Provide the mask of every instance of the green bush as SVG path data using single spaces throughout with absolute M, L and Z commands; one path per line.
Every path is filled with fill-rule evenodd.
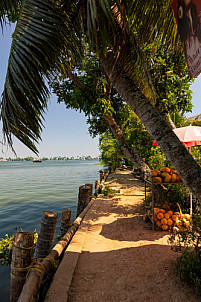
M 3 265 L 9 265 L 11 263 L 12 251 L 14 235 L 10 236 L 7 233 L 5 236 L 5 239 L 1 239 L 0 242 L 0 263 Z
M 172 232 L 169 238 L 169 242 L 171 245 L 173 250 L 182 254 L 177 258 L 177 263 L 175 268 L 181 279 L 186 281 L 194 286 L 196 292 L 201 295 L 201 214 L 193 214 L 193 222 L 191 228 L 185 231 L 180 232 L 176 234 Z
M 190 192 L 187 187 L 183 185 L 174 184 L 172 185 L 164 186 L 162 187 L 158 185 L 155 186 L 154 195 L 154 200 L 155 206 L 159 206 L 161 205 L 168 204 L 171 208 L 171 210 L 175 211 L 179 211 L 177 203 L 178 204 L 180 205 L 182 212 L 187 213 L 189 213 L 190 203 Z M 197 200 L 193 198 L 193 212 L 197 211 L 198 205 L 198 204 Z M 151 206 L 152 196 L 152 192 L 148 195 L 147 199 L 147 203 Z
M 106 196 L 108 196 L 111 192 L 111 190 L 109 185 L 106 185 L 103 191 L 103 195 Z
M 150 169 L 155 170 L 159 168 L 160 167 L 171 167 L 171 165 L 169 161 L 167 159 L 163 152 L 162 152 L 160 147 L 152 147 L 150 151 L 150 155 L 146 160 L 146 162 L 150 168 Z
M 189 213 L 190 203 L 190 192 L 188 188 L 186 186 L 182 185 L 169 185 L 166 192 L 165 197 L 170 206 L 172 210 L 177 211 L 179 210 L 177 204 L 179 204 L 183 213 Z M 194 202 L 195 204 L 195 201 Z
M 113 189 L 108 185 L 106 185 L 103 191 L 103 195 L 106 196 L 111 197 L 118 193 L 120 193 L 120 190 Z
M 179 258 L 178 256 L 177 264 L 175 268 L 177 273 L 179 274 L 180 278 L 195 287 L 195 290 L 197 294 L 201 295 L 201 257 L 199 257 L 192 251 L 186 251 L 181 253 L 183 254 Z

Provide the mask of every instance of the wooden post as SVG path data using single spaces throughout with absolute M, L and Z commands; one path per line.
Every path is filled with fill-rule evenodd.
M 95 191 L 99 186 L 100 182 L 101 181 L 97 180 L 95 182 Z
M 78 201 L 77 210 L 77 216 L 81 215 L 80 214 L 88 204 L 90 200 L 90 196 L 91 188 L 85 185 L 79 187 Z
M 32 251 L 34 244 L 34 233 L 32 232 L 19 232 L 14 234 L 13 248 L 12 253 L 11 270 L 10 291 L 10 302 L 14 302 L 18 300 L 24 284 L 26 280 L 26 276 L 28 272 L 30 265 L 32 262 Z
M 35 251 L 34 258 L 44 258 L 49 254 L 51 247 L 53 239 L 56 226 L 57 220 L 58 215 L 57 214 L 53 212 L 45 211 L 42 216 L 38 238 Z
M 72 238 L 80 224 L 83 218 L 93 203 L 93 198 L 92 200 L 88 205 L 76 219 L 71 227 L 61 240 L 57 243 L 50 253 L 42 262 L 43 263 L 39 263 L 41 266 L 39 270 L 38 267 L 33 267 L 29 274 L 27 278 L 27 280 L 23 287 L 22 291 L 18 300 L 18 302 L 36 302 L 38 297 L 38 293 L 40 289 L 42 281 L 44 274 L 49 275 L 50 275 L 52 270 L 54 266 L 54 262 L 58 259 Z
M 85 185 L 85 186 L 90 187 L 90 199 L 93 194 L 93 184 L 88 184 L 90 183 L 86 184 Z
M 60 228 L 61 232 L 61 236 L 63 237 L 71 226 L 71 210 L 69 207 L 67 210 L 63 210 L 62 212 L 61 219 L 61 224 Z
M 100 184 L 100 180 L 96 180 L 95 185 L 95 196 L 98 196 L 98 194 L 101 194 Z
M 104 174 L 102 170 L 99 171 L 100 175 L 100 184 L 104 178 Z

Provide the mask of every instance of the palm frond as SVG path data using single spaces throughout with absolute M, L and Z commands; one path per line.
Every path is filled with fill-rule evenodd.
M 175 20 L 172 8 L 172 0 L 169 0 L 165 2 L 160 0 L 157 1 L 153 0 L 143 1 L 137 0 L 129 1 L 127 15 L 130 44 L 134 46 L 129 52 L 126 61 L 126 69 L 129 74 L 143 91 L 147 98 L 151 100 L 154 103 L 156 99 L 156 94 L 149 70 L 150 58 L 146 56 L 144 50 L 148 45 L 153 43 L 156 40 L 160 41 L 162 47 L 162 43 L 168 48 L 174 48 L 177 55 L 177 59 L 180 60 L 183 51 L 181 45 L 178 34 L 177 26 Z
M 47 82 L 50 80 L 56 69 L 61 68 L 61 51 L 66 48 L 70 51 L 76 52 L 76 38 L 70 26 L 70 20 L 71 16 L 63 11 L 62 5 L 56 5 L 54 1 L 30 0 L 25 0 L 22 4 L 21 10 L 16 28 L 14 34 L 9 59 L 6 78 L 1 103 L 1 112 L 0 117 L 3 123 L 3 129 L 4 137 L 12 147 L 12 133 L 28 147 L 37 154 L 35 142 L 38 142 L 43 125 L 43 117 L 47 104 L 49 93 Z M 68 5 L 70 13 L 73 9 L 70 0 L 68 0 Z
M 37 152 L 34 142 L 38 142 L 43 124 L 43 115 L 46 108 L 49 93 L 47 83 L 56 70 L 65 69 L 66 62 L 62 65 L 62 59 L 71 60 L 71 55 L 78 51 L 78 42 L 88 38 L 92 46 L 92 52 L 98 45 L 105 49 L 111 47 L 117 54 L 122 46 L 124 65 L 129 75 L 137 79 L 135 65 L 139 63 L 138 73 L 139 85 L 149 93 L 150 79 L 149 75 L 146 71 L 146 59 L 142 52 L 143 45 L 153 39 L 162 34 L 164 39 L 173 45 L 178 45 L 178 36 L 171 5 L 171 0 L 165 2 L 161 0 L 132 0 L 128 1 L 124 0 L 78 0 L 22 0 L 21 9 L 13 39 L 4 89 L 2 97 L 0 118 L 3 122 L 3 131 L 8 143 L 12 145 L 12 133 L 35 152 Z M 0 0 L 0 11 L 3 5 L 6 1 Z M 97 44 L 97 34 L 100 41 Z
M 111 41 L 110 37 L 114 35 L 114 31 L 113 31 L 116 25 L 115 19 L 114 16 L 114 10 L 113 12 L 114 7 L 117 7 L 120 12 L 122 12 L 122 5 L 126 6 L 126 1 L 124 0 L 118 0 L 114 1 L 108 0 L 89 0 L 85 1 L 85 10 L 84 12 L 85 16 L 82 21 L 87 23 L 87 32 L 86 32 L 91 42 L 95 42 L 96 44 L 97 33 L 97 29 L 101 37 L 102 43 L 105 47 L 109 45 Z
M 128 19 L 130 28 L 135 33 L 137 29 L 138 34 L 143 40 L 147 42 L 151 39 L 156 38 L 157 34 L 162 34 L 166 41 L 174 43 L 178 37 L 178 34 L 172 8 L 172 0 L 165 1 L 159 0 L 158 1 L 154 0 L 147 0 L 143 1 L 137 0 L 131 0 L 128 5 Z
M 6 20 L 10 21 L 9 20 L 15 21 L 17 17 L 18 8 L 19 0 L 0 0 L 0 23 L 2 30 Z

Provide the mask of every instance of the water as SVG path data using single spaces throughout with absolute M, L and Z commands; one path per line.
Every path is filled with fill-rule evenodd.
M 58 213 L 58 218 L 56 234 L 59 234 L 61 213 L 63 209 L 71 208 L 72 214 L 72 222 L 76 215 L 78 194 L 79 186 L 89 183 L 94 184 L 99 177 L 99 171 L 104 167 L 99 165 L 95 165 L 96 161 L 43 161 L 42 163 L 24 162 L 0 162 L 0 214 L 0 239 L 6 234 L 11 235 L 15 233 L 14 227 L 20 227 L 25 231 L 30 231 L 39 230 L 41 217 L 44 211 L 52 211 Z M 0 302 L 5 302 L 9 301 L 9 297 L 10 267 L 4 267 L 0 265 Z

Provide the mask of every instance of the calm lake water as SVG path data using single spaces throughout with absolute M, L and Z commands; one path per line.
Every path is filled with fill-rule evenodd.
M 41 217 L 44 211 L 52 211 L 58 213 L 58 218 L 56 234 L 59 234 L 61 213 L 63 209 L 71 208 L 72 214 L 72 221 L 75 219 L 77 207 L 78 194 L 79 186 L 89 183 L 95 184 L 95 182 L 99 177 L 99 171 L 104 167 L 101 165 L 95 165 L 96 161 L 43 161 L 42 163 L 24 162 L 0 162 L 0 239 L 6 234 L 11 235 L 15 233 L 15 227 L 20 227 L 25 231 L 30 231 L 39 230 Z M 0 301 L 5 302 L 9 301 L 9 297 L 10 267 L 5 267 L 0 265 Z

